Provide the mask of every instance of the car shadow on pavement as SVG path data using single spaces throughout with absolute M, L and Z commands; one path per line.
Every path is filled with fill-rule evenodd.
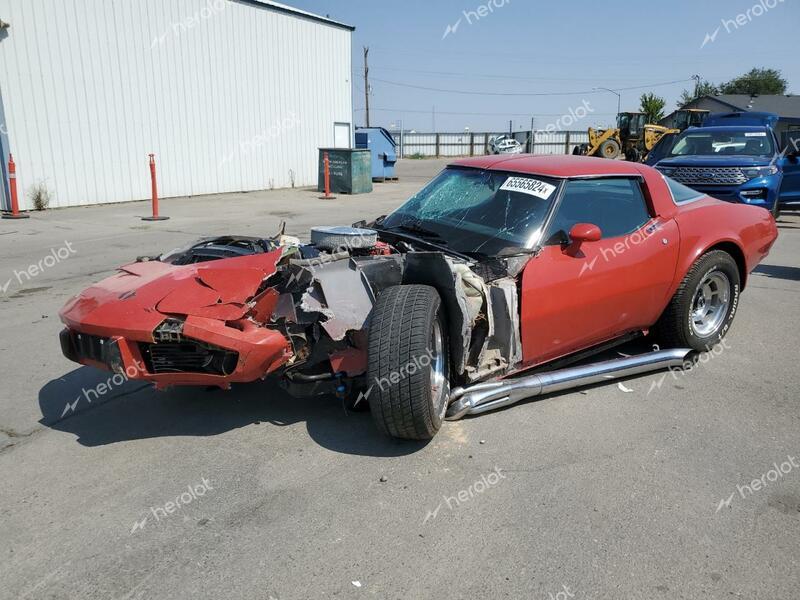
M 346 454 L 384 457 L 409 455 L 423 448 L 428 443 L 393 440 L 377 432 L 369 413 L 346 412 L 341 401 L 329 395 L 306 399 L 293 398 L 273 381 L 234 385 L 229 391 L 199 387 L 177 387 L 165 392 L 156 391 L 151 384 L 135 381 L 122 381 L 119 375 L 114 386 L 113 374 L 90 367 L 81 367 L 44 385 L 39 392 L 39 402 L 42 415 L 40 423 L 55 430 L 74 434 L 82 446 L 93 447 L 133 440 L 171 436 L 213 436 L 253 424 L 282 427 L 305 421 L 309 436 L 322 447 Z
M 752 273 L 763 275 L 771 278 L 782 279 L 790 281 L 800 281 L 800 268 L 796 267 L 772 265 L 761 264 L 754 269 Z

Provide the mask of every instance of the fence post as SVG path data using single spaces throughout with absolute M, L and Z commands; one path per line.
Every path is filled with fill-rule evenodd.
M 435 133 L 435 154 L 436 158 L 440 158 L 440 137 L 439 133 Z
M 470 133 L 470 142 L 469 140 L 470 148 L 469 155 L 474 157 L 474 133 Z
M 530 147 L 530 152 L 531 154 L 535 154 L 535 130 L 531 130 Z
M 482 134 L 484 135 L 484 155 L 489 155 L 488 144 L 489 135 L 487 131 L 486 133 Z
M 565 154 L 570 154 L 570 131 L 566 131 L 565 144 Z

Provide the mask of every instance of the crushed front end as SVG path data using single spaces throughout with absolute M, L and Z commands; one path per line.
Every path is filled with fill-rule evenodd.
M 299 396 L 333 393 L 347 395 L 365 386 L 369 319 L 376 297 L 387 287 L 411 283 L 431 285 L 440 293 L 447 312 L 450 353 L 455 380 L 468 383 L 507 373 L 520 362 L 519 307 L 516 276 L 527 257 L 480 262 L 364 228 L 319 228 L 312 229 L 309 245 L 284 234 L 266 239 L 229 236 L 203 240 L 184 249 L 154 258 L 144 257 L 70 300 L 59 314 L 67 328 L 61 333 L 62 351 L 70 360 L 153 382 L 161 389 L 172 385 L 211 385 L 226 388 L 232 383 L 254 381 L 275 374 L 290 393 Z

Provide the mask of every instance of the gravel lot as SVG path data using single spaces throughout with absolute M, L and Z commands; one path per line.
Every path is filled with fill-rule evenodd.
M 379 437 L 368 414 L 346 414 L 336 399 L 293 400 L 270 382 L 235 386 L 230 392 L 183 389 L 160 393 L 141 383 L 111 381 L 110 374 L 70 363 L 60 355 L 57 311 L 70 296 L 132 258 L 174 248 L 202 235 L 223 233 L 272 234 L 285 218 L 288 232 L 304 236 L 312 224 L 344 224 L 385 213 L 422 186 L 445 161 L 400 161 L 400 182 L 377 184 L 373 194 L 322 201 L 309 189 L 163 200 L 167 222 L 145 223 L 136 218 L 148 212 L 148 203 L 56 210 L 0 225 L 0 340 L 5 384 L 0 402 L 0 598 L 417 598 L 503 597 L 548 599 L 799 598 L 800 591 L 800 437 L 798 353 L 800 272 L 800 217 L 782 217 L 776 249 L 749 280 L 726 349 L 682 375 L 657 374 L 524 403 L 495 413 L 446 424 L 431 444 L 404 443 Z M 41 262 L 42 272 L 28 279 L 22 272 Z

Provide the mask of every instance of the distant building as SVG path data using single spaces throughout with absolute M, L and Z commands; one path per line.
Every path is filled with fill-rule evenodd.
M 680 108 L 708 110 L 713 113 L 732 112 L 767 112 L 778 114 L 781 118 L 781 125 L 778 129 L 778 133 L 787 130 L 800 129 L 800 95 L 762 95 L 752 96 L 745 94 L 728 94 L 730 95 L 702 96 Z M 659 122 L 663 125 L 669 127 L 674 127 L 674 111 Z
M 317 147 L 350 147 L 352 138 L 351 40 L 354 27 L 268 0 L 0 0 L 0 195 L 6 208 L 8 151 L 15 155 L 21 209 L 30 209 L 29 189 L 42 182 L 50 192 L 52 208 L 147 199 L 150 193 L 148 153 L 156 153 L 160 196 L 164 198 L 317 184 Z

